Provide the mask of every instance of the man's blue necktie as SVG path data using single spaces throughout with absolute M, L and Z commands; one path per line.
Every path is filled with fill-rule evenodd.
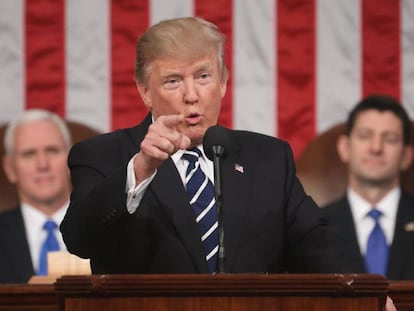
M 375 222 L 374 228 L 370 234 L 368 239 L 367 248 L 365 259 L 366 267 L 368 273 L 373 273 L 380 274 L 385 276 L 387 267 L 388 256 L 389 250 L 384 233 L 381 227 L 378 219 L 382 216 L 382 212 L 378 211 L 377 209 L 373 208 L 367 215 L 373 218 Z
M 205 251 L 206 259 L 211 273 L 216 271 L 218 248 L 218 231 L 217 208 L 215 201 L 214 187 L 212 183 L 204 173 L 200 167 L 199 158 L 202 152 L 197 148 L 185 151 L 183 158 L 189 161 L 189 163 L 186 174 L 186 191 L 189 198 L 200 232 Z
M 47 236 L 42 246 L 39 259 L 39 264 L 38 275 L 47 275 L 48 271 L 47 256 L 48 252 L 53 251 L 58 251 L 59 249 L 59 245 L 54 232 L 57 227 L 57 225 L 54 221 L 50 220 L 47 220 L 43 226 L 43 229 L 47 231 Z

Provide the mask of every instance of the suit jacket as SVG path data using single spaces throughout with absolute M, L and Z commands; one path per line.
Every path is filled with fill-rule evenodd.
M 34 271 L 29 248 L 28 242 L 26 238 L 26 232 L 20 207 L 0 213 L 0 283 L 27 283 L 30 278 L 34 275 Z
M 127 163 L 139 149 L 151 121 L 150 114 L 141 124 L 135 127 L 101 135 L 74 145 L 70 152 L 68 161 L 71 172 L 73 188 L 70 205 L 61 226 L 63 237 L 69 251 L 85 258 L 90 258 L 93 273 L 209 273 L 196 223 L 182 182 L 173 161 L 169 158 L 159 167 L 136 212 L 130 215 L 126 208 L 126 173 Z M 342 269 L 329 246 L 332 242 L 320 209 L 304 191 L 295 174 L 295 168 L 291 151 L 287 143 L 272 137 L 249 132 L 228 130 L 231 144 L 228 157 L 222 161 L 223 215 L 225 254 L 225 271 L 231 273 L 267 272 L 272 273 L 295 272 L 335 272 Z M 243 167 L 243 172 L 235 169 L 236 164 Z
M 401 196 L 398 208 L 393 241 L 390 250 L 386 276 L 391 280 L 414 279 L 414 197 L 403 190 Z M 352 271 L 356 273 L 366 273 L 365 263 L 358 244 L 356 232 L 351 210 L 347 197 L 345 196 L 339 200 L 328 205 L 322 209 L 340 239 L 341 244 L 343 244 L 342 255 L 350 264 Z

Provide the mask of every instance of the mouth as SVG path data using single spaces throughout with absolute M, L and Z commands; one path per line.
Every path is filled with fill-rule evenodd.
M 383 160 L 379 159 L 368 159 L 365 161 L 366 165 L 378 167 L 379 166 L 385 165 L 384 164 Z
M 185 117 L 186 122 L 191 125 L 195 125 L 199 123 L 201 119 L 202 118 L 200 114 L 194 113 L 192 114 L 190 114 Z
M 41 185 L 53 183 L 54 180 L 52 176 L 40 176 L 36 178 L 35 181 L 37 184 Z

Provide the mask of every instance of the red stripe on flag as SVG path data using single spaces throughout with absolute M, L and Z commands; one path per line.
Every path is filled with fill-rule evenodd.
M 298 0 L 296 1 L 278 1 L 277 6 L 277 66 L 278 70 L 277 77 L 277 96 L 278 136 L 290 143 L 296 156 L 299 155 L 310 139 L 314 137 L 315 133 L 315 48 L 316 37 L 315 30 L 315 20 L 316 22 L 315 4 L 313 0 Z
M 401 20 L 400 5 L 400 0 L 379 0 L 375 1 L 367 0 L 362 0 L 362 66 L 363 96 L 373 93 L 384 93 L 399 98 L 401 97 L 401 64 L 400 55 L 401 51 L 400 24 Z
M 219 119 L 219 124 L 231 128 L 233 125 L 232 100 L 232 65 L 233 61 L 232 58 L 233 44 L 232 40 L 233 36 L 233 8 L 231 0 L 212 0 L 208 1 L 200 0 L 195 0 L 195 15 L 203 18 L 216 24 L 226 36 L 226 41 L 225 60 L 230 72 L 230 78 L 228 82 L 227 91 L 222 103 L 222 107 Z
M 139 1 L 133 0 L 111 0 L 111 7 L 111 67 L 112 89 L 112 129 L 122 128 L 132 126 L 136 124 L 149 112 L 142 102 L 136 87 L 134 77 L 136 43 L 138 38 L 149 26 L 149 5 L 148 0 Z
M 54 112 L 63 117 L 65 116 L 65 45 L 64 34 L 65 30 L 64 1 L 46 0 L 26 0 L 25 4 L 26 8 L 25 13 L 25 44 L 26 62 L 25 66 L 26 84 L 26 108 L 43 108 Z

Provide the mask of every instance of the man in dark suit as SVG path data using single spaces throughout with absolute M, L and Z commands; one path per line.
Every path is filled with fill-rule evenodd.
M 38 269 L 41 255 L 41 247 L 47 235 L 42 227 L 45 221 L 52 220 L 59 225 L 64 216 L 68 205 L 71 188 L 69 172 L 67 165 L 67 157 L 71 143 L 70 134 L 63 120 L 58 116 L 48 111 L 33 109 L 25 112 L 17 119 L 11 122 L 6 129 L 4 141 L 5 153 L 3 161 L 3 167 L 9 181 L 16 185 L 20 203 L 17 207 L 4 212 L 0 214 L 0 283 L 26 283 L 34 275 L 39 273 Z M 66 249 L 59 231 L 55 229 L 56 237 L 61 249 Z
M 198 18 L 182 18 L 165 21 L 153 26 L 141 36 L 137 46 L 136 81 L 139 92 L 150 113 L 138 126 L 102 135 L 74 145 L 68 157 L 73 187 L 70 205 L 60 228 L 69 251 L 90 260 L 93 273 L 211 273 L 207 263 L 213 257 L 217 256 L 217 246 L 205 253 L 204 236 L 202 236 L 186 190 L 188 161 L 183 155 L 187 150 L 196 147 L 202 152 L 198 164 L 209 178 L 209 183 L 214 181 L 212 162 L 206 158 L 202 143 L 206 129 L 217 124 L 222 99 L 225 94 L 228 72 L 224 62 L 224 38 L 215 25 Z M 295 175 L 295 168 L 291 150 L 287 143 L 273 137 L 245 131 L 225 130 L 228 136 L 227 157 L 222 161 L 223 217 L 225 256 L 224 273 L 278 273 L 335 272 L 344 270 L 332 248 L 328 228 L 319 208 L 305 192 Z M 217 236 L 217 221 L 205 236 Z
M 414 154 L 410 142 L 411 124 L 406 112 L 400 103 L 390 97 L 378 95 L 372 95 L 362 100 L 351 112 L 347 121 L 345 133 L 339 138 L 337 147 L 341 160 L 347 163 L 349 184 L 346 195 L 341 199 L 326 206 L 323 210 L 333 226 L 340 235 L 343 246 L 342 256 L 352 265 L 352 270 L 359 273 L 367 272 L 383 274 L 390 279 L 414 279 L 414 197 L 402 189 L 400 185 L 400 173 L 410 166 Z M 385 253 L 375 256 L 374 265 L 384 262 L 383 269 L 376 271 L 371 270 L 370 265 L 366 259 L 369 246 L 368 240 L 375 226 L 375 221 L 367 214 L 372 210 L 378 210 L 381 215 L 379 222 L 387 245 Z

